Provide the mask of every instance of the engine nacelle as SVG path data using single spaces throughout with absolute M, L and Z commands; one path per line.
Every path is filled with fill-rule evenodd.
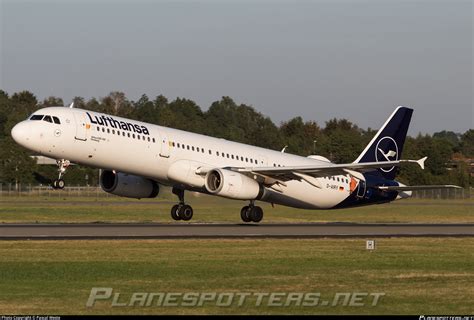
M 124 173 L 106 170 L 102 172 L 100 179 L 100 183 L 103 190 L 112 194 L 124 197 L 141 199 L 142 198 L 155 198 L 159 192 L 159 186 L 156 182 L 140 176 L 131 175 Z
M 205 181 L 205 188 L 209 193 L 228 198 L 244 200 L 252 200 L 258 198 L 259 195 L 262 189 L 258 182 L 240 173 L 225 169 L 212 169 L 206 174 Z

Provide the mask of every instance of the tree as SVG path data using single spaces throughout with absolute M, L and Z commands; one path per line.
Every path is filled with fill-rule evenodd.
M 63 100 L 60 98 L 52 96 L 49 97 L 43 100 L 42 104 L 40 106 L 41 108 L 45 107 L 58 106 L 64 106 Z
M 460 147 L 461 145 L 461 150 L 464 156 L 471 158 L 474 158 L 474 129 L 471 129 L 467 131 L 461 136 Z

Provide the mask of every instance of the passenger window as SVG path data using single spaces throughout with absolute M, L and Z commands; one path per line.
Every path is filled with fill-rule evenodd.
M 212 151 L 210 150 L 209 149 L 209 154 L 212 155 Z
M 137 139 L 140 140 L 141 139 L 140 135 L 137 135 Z
M 130 138 L 131 137 L 130 133 L 127 133 L 128 137 Z
M 115 130 L 112 130 L 112 134 L 115 134 Z
M 105 132 L 105 128 L 102 128 L 102 132 Z
M 108 127 L 107 132 L 108 133 L 110 133 L 110 129 Z
M 132 138 L 135 139 L 135 134 L 132 134 Z
M 54 116 L 53 115 L 53 120 L 55 124 L 60 124 L 60 121 L 58 117 Z
M 202 150 L 202 153 L 206 153 L 205 152 L 204 148 L 200 149 Z
M 100 128 L 98 126 L 96 127 L 97 131 L 100 131 Z
M 52 121 L 51 116 L 48 115 L 44 117 L 43 120 L 44 121 L 52 123 Z
M 31 116 L 30 120 L 42 120 L 44 116 L 45 115 L 35 115 Z
M 195 151 L 195 147 L 193 145 L 192 147 L 192 151 Z
M 152 138 L 153 143 L 155 143 L 155 138 Z
M 147 137 L 148 142 L 150 142 L 150 137 Z M 179 147 L 179 144 L 178 145 Z
M 126 136 L 126 133 L 124 132 L 121 133 L 123 134 L 121 135 Z
M 234 159 L 234 155 L 231 155 L 231 159 Z
M 219 152 L 217 150 L 216 155 L 219 156 Z

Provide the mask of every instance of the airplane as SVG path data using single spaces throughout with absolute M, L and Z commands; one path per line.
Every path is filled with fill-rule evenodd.
M 411 197 L 413 190 L 445 188 L 460 188 L 452 185 L 407 186 L 395 180 L 398 166 L 411 163 L 418 164 L 423 170 L 426 157 L 418 160 L 403 160 L 401 156 L 413 109 L 399 106 L 389 117 L 356 160 L 351 163 L 336 164 L 321 155 L 300 156 L 203 135 L 77 108 L 71 107 L 50 107 L 37 110 L 25 120 L 15 125 L 11 131 L 12 138 L 20 145 L 38 154 L 57 160 L 59 176 L 52 184 L 53 189 L 63 189 L 65 185 L 63 178 L 68 166 L 73 163 L 102 169 L 100 184 L 104 191 L 119 196 L 133 198 L 153 198 L 159 195 L 160 185 L 171 187 L 179 202 L 171 208 L 171 217 L 175 220 L 189 221 L 193 216 L 193 208 L 183 199 L 186 190 L 249 202 L 239 211 L 243 222 L 260 222 L 263 217 L 263 209 L 256 205 L 257 201 L 304 209 L 336 209 L 384 203 Z

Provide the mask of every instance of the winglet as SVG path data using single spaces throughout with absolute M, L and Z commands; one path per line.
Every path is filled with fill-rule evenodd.
M 69 108 L 73 108 L 74 104 L 74 102 L 72 102 L 69 106 Z
M 424 163 L 427 158 L 428 157 L 424 157 L 420 159 L 415 162 L 424 170 L 425 166 Z

